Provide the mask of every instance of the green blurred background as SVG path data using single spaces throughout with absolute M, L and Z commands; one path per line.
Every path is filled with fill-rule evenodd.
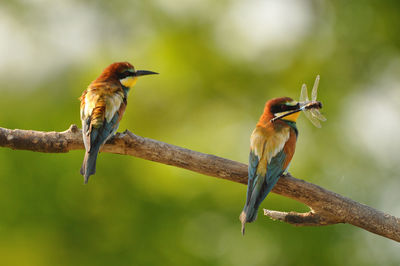
M 296 153 L 289 169 L 293 175 L 399 217 L 400 125 L 400 1 L 222 0 L 75 1 L 27 0 L 7 0 L 0 3 L 0 127 L 63 132 L 73 123 L 80 124 L 78 98 L 87 85 L 109 64 L 116 61 L 129 61 L 138 68 L 156 71 L 162 74 L 141 79 L 130 94 L 129 103 L 119 131 L 128 129 L 139 135 L 247 163 L 250 135 L 268 99 L 282 95 L 298 99 L 303 81 L 311 87 L 317 74 L 321 75 L 319 98 L 324 104 L 323 112 L 329 120 L 318 130 L 302 115 L 298 121 L 299 135 Z M 260 216 L 256 222 L 247 226 L 246 237 L 241 237 L 238 217 L 245 200 L 246 186 L 135 158 L 110 154 L 100 154 L 96 174 L 86 186 L 78 172 L 84 155 L 83 150 L 62 154 L 46 154 L 0 148 L 0 265 L 400 265 L 399 244 L 349 225 L 339 225 L 316 228 L 298 228 Z M 272 193 L 262 205 L 265 209 L 306 211 L 308 207 Z

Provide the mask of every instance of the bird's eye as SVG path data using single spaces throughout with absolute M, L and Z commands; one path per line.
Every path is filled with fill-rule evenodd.
M 127 77 L 132 76 L 135 74 L 133 72 L 129 71 L 125 71 L 120 74 L 120 79 L 126 78 Z
M 280 105 L 281 112 L 288 110 L 289 108 L 287 107 L 290 107 L 285 104 L 282 105 Z
M 282 109 L 282 105 L 275 105 L 271 107 L 271 112 L 275 114 L 275 113 L 279 113 L 285 111 L 283 110 Z

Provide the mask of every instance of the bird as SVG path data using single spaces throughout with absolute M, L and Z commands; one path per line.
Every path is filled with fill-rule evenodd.
M 125 111 L 127 104 L 128 94 L 130 90 L 136 83 L 138 78 L 145 75 L 158 74 L 156 72 L 144 70 L 135 70 L 134 66 L 127 62 L 116 62 L 105 68 L 98 78 L 91 82 L 86 90 L 82 94 L 80 98 L 80 116 L 82 123 L 82 133 L 84 145 L 86 150 L 82 166 L 79 173 L 84 176 L 84 183 L 87 184 L 90 176 L 96 173 L 96 162 L 99 150 L 103 146 L 105 142 L 115 134 Z
M 273 98 L 265 103 L 264 111 L 251 135 L 250 142 L 250 148 L 248 172 L 248 186 L 245 206 L 239 217 L 242 224 L 241 232 L 244 236 L 245 230 L 245 225 L 256 220 L 258 209 L 261 203 L 276 184 L 280 176 L 287 170 L 295 151 L 298 132 L 296 125 L 296 121 L 302 109 L 302 104 L 295 101 L 289 97 Z

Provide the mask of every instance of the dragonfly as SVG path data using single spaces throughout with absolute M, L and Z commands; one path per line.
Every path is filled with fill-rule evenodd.
M 306 83 L 302 85 L 300 97 L 299 102 L 299 109 L 294 110 L 289 112 L 287 112 L 280 116 L 275 117 L 270 121 L 272 122 L 302 110 L 306 116 L 316 127 L 321 128 L 321 123 L 319 122 L 328 120 L 319 112 L 322 107 L 322 103 L 317 100 L 317 94 L 319 83 L 320 77 L 321 76 L 317 75 L 312 91 L 311 95 L 311 99 L 309 101 L 307 88 Z
M 321 128 L 321 125 L 320 121 L 324 121 L 328 120 L 319 112 L 322 107 L 322 103 L 318 101 L 317 100 L 317 93 L 320 79 L 320 75 L 317 75 L 311 94 L 311 101 L 309 100 L 308 95 L 306 83 L 302 85 L 300 97 L 299 101 L 300 105 L 300 109 L 304 112 L 305 116 L 311 121 L 315 127 Z

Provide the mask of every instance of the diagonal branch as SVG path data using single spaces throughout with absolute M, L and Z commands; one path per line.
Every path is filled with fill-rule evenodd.
M 400 242 L 400 219 L 367 206 L 313 184 L 294 178 L 290 174 L 281 177 L 279 181 L 274 188 L 273 192 L 293 199 L 308 205 L 311 211 L 306 213 L 284 212 L 264 210 L 264 214 L 276 220 L 280 220 L 298 226 L 316 226 L 346 223 L 362 228 L 371 232 L 391 239 Z M 133 156 L 194 171 L 203 174 L 229 180 L 247 185 L 247 165 L 219 157 L 194 151 L 158 141 L 138 136 L 127 130 L 123 133 L 119 133 L 105 144 L 101 151 L 106 152 Z M 63 153 L 84 148 L 80 129 L 76 125 L 72 125 L 69 129 L 63 132 L 46 132 L 27 130 L 13 130 L 0 128 L 0 147 L 7 147 L 13 149 L 52 153 Z

